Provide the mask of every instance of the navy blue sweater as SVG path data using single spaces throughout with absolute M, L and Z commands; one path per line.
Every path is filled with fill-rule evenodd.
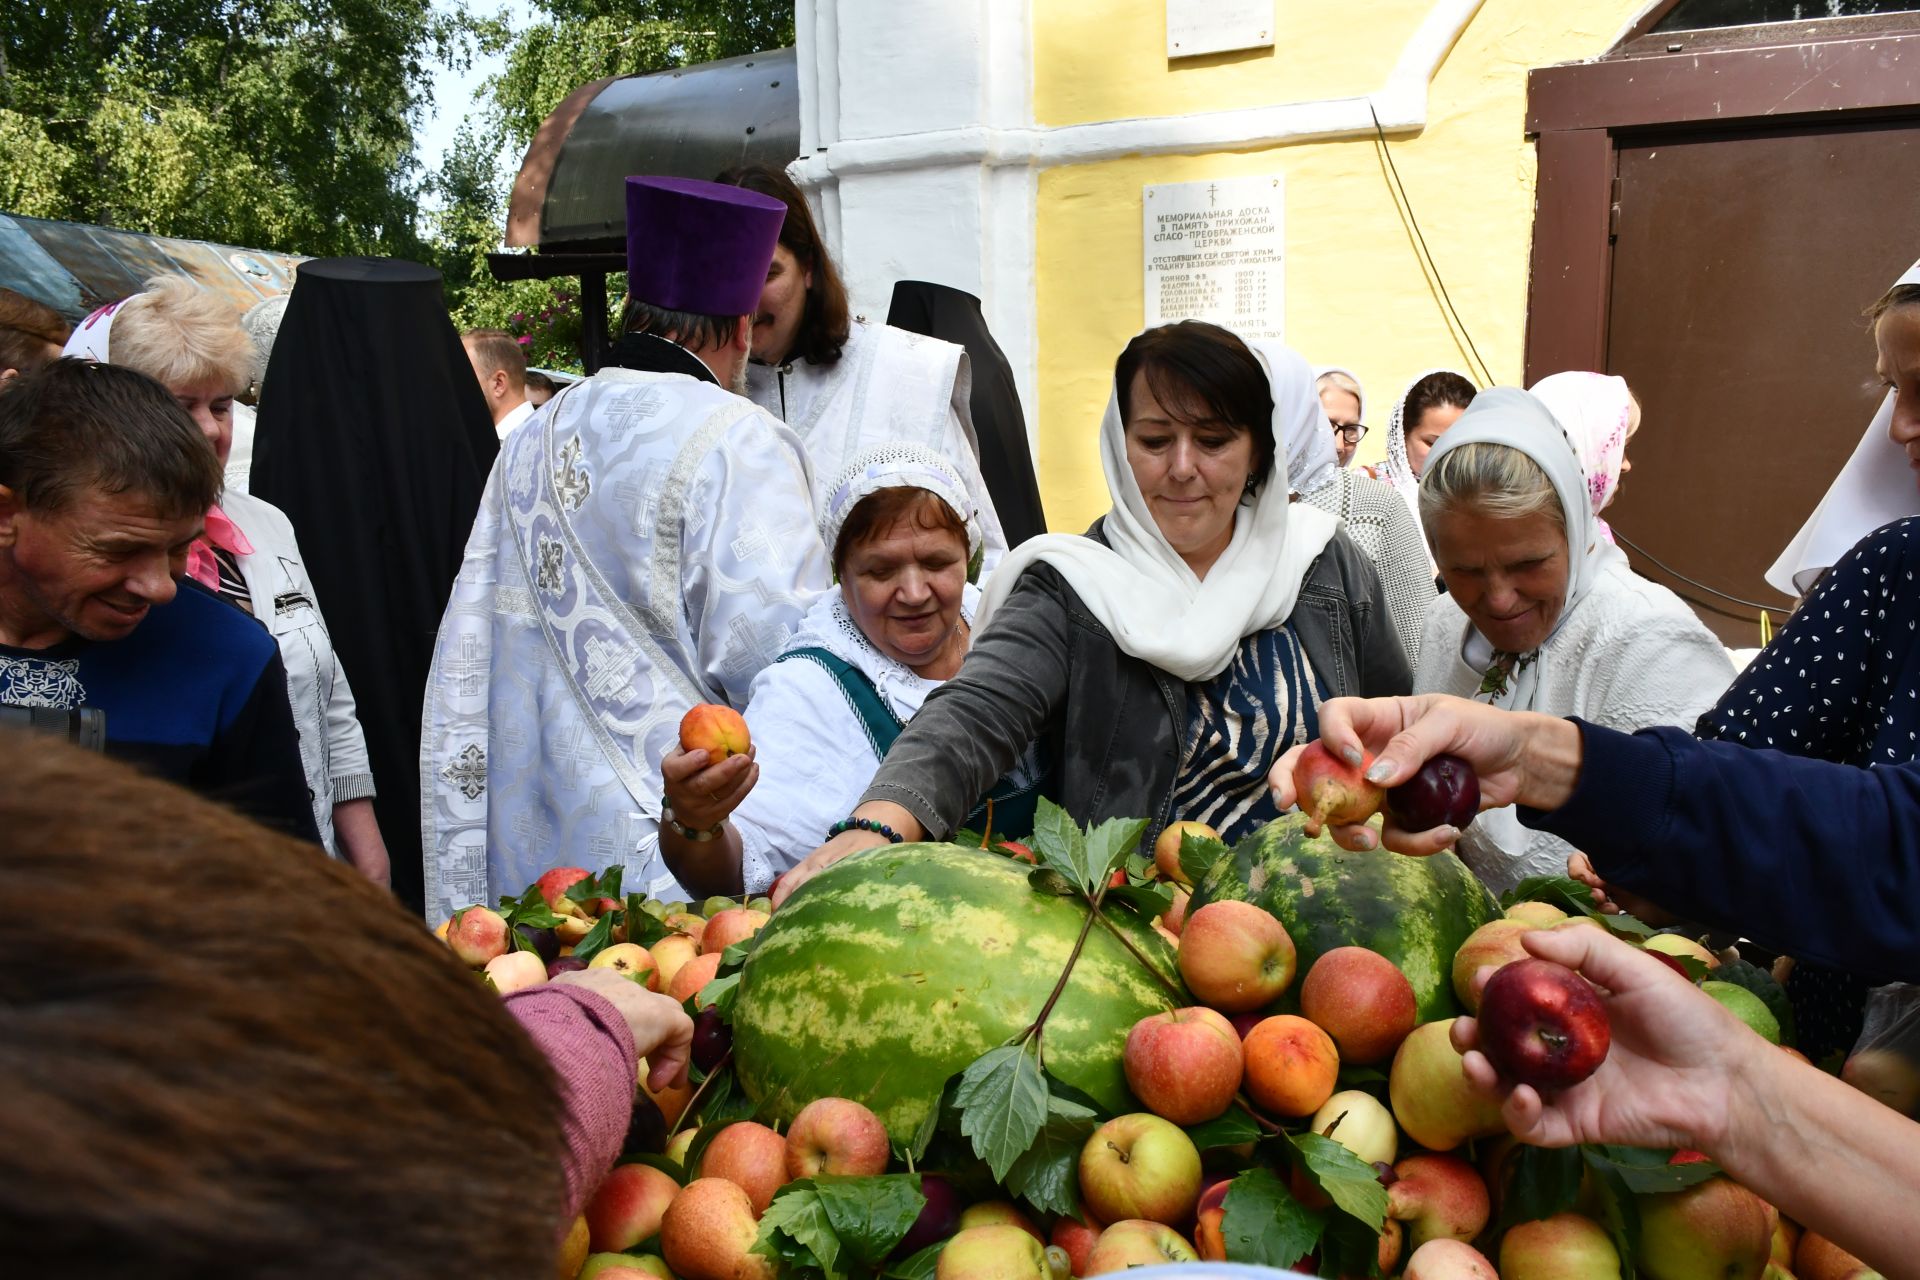
M 281 832 L 318 841 L 278 644 L 260 623 L 185 579 L 172 603 L 152 609 L 131 633 L 118 641 L 93 643 L 76 637 L 42 650 L 0 646 L 0 703 L 55 708 L 95 707 L 105 713 L 106 754 L 225 803 Z
M 1522 822 L 1560 837 L 1588 854 L 1598 874 L 1677 913 L 1793 955 L 1888 981 L 1920 981 L 1920 763 L 1856 767 L 1693 737 L 1678 728 L 1651 728 L 1630 735 L 1574 720 L 1583 736 L 1584 757 L 1579 781 L 1569 802 L 1551 813 L 1521 808 Z

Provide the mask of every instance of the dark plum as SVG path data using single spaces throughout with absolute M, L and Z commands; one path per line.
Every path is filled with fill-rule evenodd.
M 669 1133 L 669 1127 L 662 1112 L 645 1091 L 637 1088 L 622 1149 L 624 1155 L 657 1154 L 664 1152 Z
M 552 929 L 540 928 L 523 923 L 515 926 L 518 933 L 531 944 L 544 964 L 551 964 L 558 956 L 560 942 Z
M 695 1016 L 691 1050 L 692 1063 L 703 1072 L 712 1071 L 725 1057 L 731 1046 L 732 1031 L 717 1009 L 710 1006 Z
M 951 1237 L 958 1230 L 960 1216 L 964 1206 L 959 1192 L 944 1177 L 929 1174 L 921 1176 L 921 1190 L 926 1202 L 918 1218 L 893 1251 L 893 1258 L 907 1258 L 930 1245 Z
M 560 973 L 582 971 L 589 967 L 588 962 L 573 956 L 565 956 L 556 958 L 548 963 L 547 969 L 549 979 L 557 977 Z
M 1464 829 L 1479 811 L 1480 787 L 1477 775 L 1467 762 L 1457 756 L 1442 754 L 1429 759 L 1408 781 L 1388 790 L 1385 801 L 1386 812 L 1395 825 L 1406 831 L 1419 832 L 1446 825 Z

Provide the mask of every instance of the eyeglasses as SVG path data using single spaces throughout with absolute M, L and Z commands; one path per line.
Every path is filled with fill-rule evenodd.
M 1346 444 L 1353 445 L 1358 444 L 1368 432 L 1368 428 L 1365 424 L 1357 422 L 1344 423 L 1340 422 L 1331 423 L 1333 431 L 1343 439 Z

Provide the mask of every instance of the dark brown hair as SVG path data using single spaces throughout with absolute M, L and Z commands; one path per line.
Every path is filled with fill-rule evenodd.
M 1232 332 L 1208 322 L 1187 320 L 1146 330 L 1129 342 L 1116 363 L 1115 382 L 1122 422 L 1132 421 L 1132 385 L 1137 374 L 1143 373 L 1154 397 L 1174 420 L 1188 424 L 1211 420 L 1251 433 L 1255 481 L 1264 482 L 1271 473 L 1275 452 L 1272 424 L 1273 404 L 1268 377 L 1257 356 Z
M 714 181 L 750 190 L 782 201 L 788 207 L 778 241 L 793 254 L 802 270 L 812 272 L 805 311 L 796 335 L 794 351 L 787 358 L 802 357 L 816 365 L 837 361 L 850 333 L 849 308 L 845 288 L 821 238 L 809 206 L 802 192 L 783 171 L 762 165 L 746 165 L 725 170 Z
M 1477 393 L 1477 387 L 1461 374 L 1441 370 L 1422 377 L 1407 391 L 1402 416 L 1403 432 L 1411 432 L 1417 429 L 1426 412 L 1432 408 L 1448 406 L 1464 409 L 1471 403 Z
M 71 326 L 52 308 L 10 289 L 0 288 L 0 369 L 14 369 L 23 374 L 37 370 L 53 359 L 44 353 L 44 344 L 61 347 L 70 336 Z
M 856 503 L 839 530 L 832 551 L 832 567 L 836 578 L 841 576 L 846 560 L 854 550 L 888 532 L 900 521 L 911 518 L 921 530 L 952 532 L 960 539 L 963 560 L 969 551 L 966 525 L 943 498 L 932 491 L 910 486 L 892 486 L 875 491 Z
M 1866 314 L 1870 324 L 1874 324 L 1888 312 L 1902 306 L 1920 304 L 1920 284 L 1901 284 L 1895 286 L 1869 307 Z
M 524 390 L 527 378 L 527 362 L 524 350 L 508 332 L 495 328 L 475 328 L 462 333 L 462 341 L 476 359 L 479 368 L 486 377 L 500 371 L 507 372 L 510 388 Z
M 0 900 L 66 906 L 17 912 L 0 936 L 0 1253 L 16 1276 L 85 1276 L 98 1280 L 236 1280 L 270 1274 L 283 1280 L 401 1280 L 422 1274 L 550 1277 L 565 1197 L 560 1107 L 549 1064 L 492 993 L 396 902 L 345 865 L 177 788 L 53 741 L 0 731 Z
M 743 319 L 750 324 L 751 317 L 710 315 L 667 309 L 636 299 L 628 298 L 622 322 L 622 332 L 650 334 L 672 341 L 689 351 L 709 349 L 731 342 L 739 332 Z
M 150 498 L 166 519 L 204 512 L 217 500 L 223 484 L 223 471 L 210 443 L 165 386 L 131 369 L 65 357 L 10 383 L 12 389 L 0 397 L 0 484 L 10 488 L 29 510 L 48 513 L 62 509 L 81 491 L 91 486 L 110 494 L 133 492 Z

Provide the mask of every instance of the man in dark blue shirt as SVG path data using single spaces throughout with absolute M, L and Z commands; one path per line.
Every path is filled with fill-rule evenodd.
M 107 753 L 228 804 L 285 833 L 317 840 L 278 648 L 265 628 L 182 577 L 187 554 L 220 490 L 221 472 L 211 446 L 165 388 L 140 373 L 65 359 L 12 383 L 0 397 L 0 704 L 38 708 L 97 708 L 105 714 Z

